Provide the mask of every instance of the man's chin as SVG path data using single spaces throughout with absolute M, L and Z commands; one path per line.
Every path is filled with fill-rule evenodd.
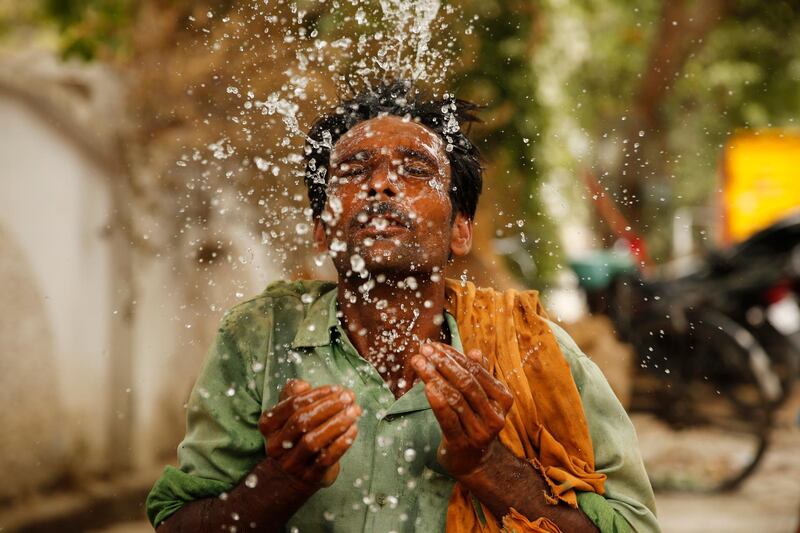
M 383 274 L 390 278 L 401 276 L 417 275 L 425 273 L 430 273 L 434 271 L 434 266 L 430 261 L 421 259 L 420 254 L 417 252 L 404 247 L 397 247 L 390 250 L 377 250 L 373 248 L 370 252 L 362 256 L 365 262 L 365 270 L 374 278 L 380 274 Z

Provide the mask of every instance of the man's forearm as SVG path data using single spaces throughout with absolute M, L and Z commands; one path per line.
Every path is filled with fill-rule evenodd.
M 316 488 L 307 486 L 293 479 L 281 470 L 275 461 L 267 459 L 257 465 L 247 477 L 224 497 L 215 497 L 198 500 L 186 504 L 157 528 L 158 533 L 197 533 L 203 531 L 228 531 L 233 526 L 239 531 L 270 532 L 282 531 L 285 524 L 298 509 L 316 492 Z
M 547 502 L 544 495 L 548 488 L 542 476 L 531 464 L 517 457 L 496 440 L 491 446 L 490 453 L 486 460 L 479 468 L 464 476 L 459 476 L 457 480 L 485 505 L 489 508 L 494 516 L 500 519 L 507 514 L 512 507 L 532 521 L 544 517 L 558 525 L 561 530 L 571 532 L 598 532 L 597 528 L 582 511 L 563 504 L 554 505 Z

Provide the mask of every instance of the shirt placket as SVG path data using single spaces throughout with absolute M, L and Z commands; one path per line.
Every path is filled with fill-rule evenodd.
M 384 464 L 391 451 L 393 439 L 386 427 L 386 414 L 396 400 L 393 393 L 386 387 L 385 383 L 375 368 L 358 355 L 355 349 L 343 333 L 339 332 L 336 336 L 336 342 L 363 382 L 363 389 L 357 400 L 364 412 L 362 416 L 372 417 L 371 425 L 375 429 L 370 436 L 372 440 L 371 453 L 365 459 L 369 464 L 362 502 L 366 508 L 363 531 L 383 531 L 380 519 L 380 510 L 387 504 L 387 493 L 381 486 L 381 478 L 386 476 L 376 475 L 379 466 Z

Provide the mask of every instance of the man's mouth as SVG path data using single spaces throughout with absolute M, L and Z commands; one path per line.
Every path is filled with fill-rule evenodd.
M 367 221 L 360 226 L 363 228 L 373 228 L 378 231 L 382 231 L 391 228 L 399 228 L 408 229 L 408 228 L 404 221 L 392 216 L 381 215 L 377 216 L 369 217 Z
M 354 226 L 360 231 L 367 231 L 374 234 L 393 233 L 410 230 L 412 226 L 410 218 L 398 208 L 388 203 L 379 203 L 381 204 L 370 205 L 358 214 L 354 220 Z

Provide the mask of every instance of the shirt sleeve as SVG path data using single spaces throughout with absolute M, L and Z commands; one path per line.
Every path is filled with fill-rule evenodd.
M 149 494 L 146 503 L 147 515 L 154 528 L 189 501 L 215 496 L 231 489 L 265 457 L 264 440 L 258 429 L 261 405 L 254 379 L 253 364 L 241 343 L 237 343 L 236 326 L 226 319 L 220 329 L 190 396 L 187 407 L 187 433 L 178 448 L 179 468 L 167 467 Z
M 592 493 L 578 493 L 579 506 L 603 533 L 613 533 L 632 530 L 641 533 L 659 533 L 660 529 L 656 518 L 655 497 L 640 454 L 638 440 L 632 423 L 597 365 L 586 356 L 564 330 L 551 321 L 550 325 L 568 362 L 581 398 L 594 450 L 596 470 L 607 475 L 604 498 Z

